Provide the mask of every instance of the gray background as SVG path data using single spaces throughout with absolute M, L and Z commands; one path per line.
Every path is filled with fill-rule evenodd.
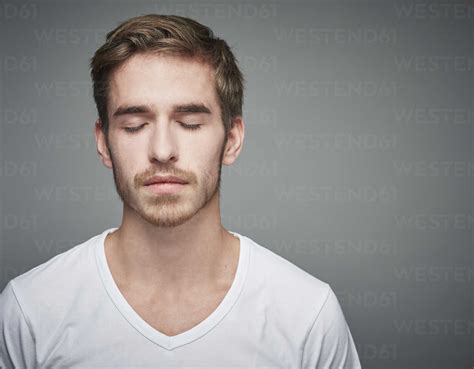
M 87 63 L 95 50 L 104 41 L 105 33 L 130 16 L 152 13 L 187 15 L 207 25 L 231 45 L 248 80 L 244 108 L 246 131 L 244 148 L 236 164 L 223 167 L 222 216 L 226 228 L 243 233 L 331 285 L 338 296 L 355 341 L 364 368 L 470 368 L 474 366 L 473 315 L 473 81 L 474 1 L 293 1 L 218 2 L 68 1 L 2 2 L 0 7 L 1 135 L 0 163 L 1 205 L 0 289 L 12 278 L 114 225 L 119 225 L 122 207 L 114 188 L 112 174 L 98 159 L 92 130 L 96 115 Z

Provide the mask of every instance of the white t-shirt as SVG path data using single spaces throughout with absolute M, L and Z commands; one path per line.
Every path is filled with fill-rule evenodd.
M 114 282 L 105 257 L 104 246 L 105 235 L 118 228 L 110 228 L 9 281 L 0 297 L 0 368 L 39 368 L 43 369 L 102 368 L 217 368 L 221 369 L 240 368 L 315 368 L 350 369 L 361 368 L 355 345 L 337 298 L 328 284 L 314 277 L 287 260 L 249 238 L 236 232 L 229 231 L 240 239 L 240 252 L 237 270 L 233 283 L 218 307 L 204 320 L 189 330 L 174 336 L 168 336 L 153 328 L 132 309 Z

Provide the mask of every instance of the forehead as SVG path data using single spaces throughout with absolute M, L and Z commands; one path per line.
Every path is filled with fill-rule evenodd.
M 212 66 L 195 58 L 186 58 L 168 55 L 160 55 L 148 53 L 143 53 L 134 55 L 113 71 L 110 78 L 109 97 L 109 112 L 115 107 L 125 103 L 134 104 L 147 104 L 156 106 L 158 110 L 163 111 L 173 105 L 178 104 L 198 101 L 217 109 L 218 105 L 217 95 L 215 89 L 215 78 Z

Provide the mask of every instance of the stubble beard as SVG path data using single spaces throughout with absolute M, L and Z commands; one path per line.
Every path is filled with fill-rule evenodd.
M 113 152 L 108 145 L 112 166 L 115 188 L 125 207 L 132 209 L 143 219 L 154 226 L 162 228 L 172 228 L 183 224 L 193 217 L 216 197 L 220 200 L 220 196 L 222 161 L 226 142 L 225 141 L 220 150 L 217 168 L 213 168 L 205 173 L 202 179 L 202 187 L 198 188 L 196 183 L 189 183 L 184 186 L 193 186 L 190 188 L 184 188 L 182 192 L 188 191 L 187 196 L 181 193 L 165 195 L 156 195 L 145 192 L 143 185 L 135 186 L 127 182 L 122 169 L 117 163 L 114 158 Z M 194 186 L 197 191 L 192 191 Z M 217 172 L 217 176 L 213 173 Z

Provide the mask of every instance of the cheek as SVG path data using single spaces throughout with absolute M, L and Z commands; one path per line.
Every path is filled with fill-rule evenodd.
M 113 141 L 111 144 L 113 152 L 115 158 L 121 162 L 127 162 L 134 161 L 133 159 L 142 154 L 145 150 L 147 146 L 145 142 L 140 137 L 136 137 L 132 139 L 127 139 L 123 137 L 118 137 L 118 135 L 110 136 Z
M 138 152 L 129 144 L 127 144 L 115 142 L 115 143 L 109 146 L 109 150 L 115 171 L 119 174 L 121 178 L 133 176 L 137 169 L 135 165 L 139 162 L 134 155 Z
M 202 184 L 205 183 L 209 183 L 217 175 L 218 171 L 219 154 L 220 150 L 218 148 L 206 145 L 201 148 L 197 147 L 187 151 L 185 156 L 183 152 L 181 156 L 182 165 L 177 164 L 178 167 L 182 167 L 183 169 L 193 173 L 197 177 L 196 180 Z
M 191 157 L 191 159 L 197 163 L 203 163 L 199 165 L 209 168 L 212 168 L 216 166 L 219 160 L 221 151 L 221 146 L 216 145 L 216 141 L 211 143 L 207 142 L 200 145 L 194 148 Z

